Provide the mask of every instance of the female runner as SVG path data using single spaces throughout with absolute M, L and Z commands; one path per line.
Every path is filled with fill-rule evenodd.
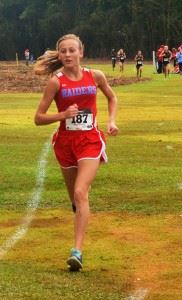
M 164 49 L 162 53 L 163 60 L 163 64 L 164 74 L 166 78 L 168 74 L 169 77 L 170 69 L 170 63 L 172 56 L 172 54 L 170 50 L 169 51 L 167 44 L 166 46 L 165 44 Z
M 118 52 L 117 54 L 119 62 L 120 72 L 122 71 L 123 73 L 124 69 L 124 64 L 126 57 L 126 55 L 123 49 L 121 48 Z
M 96 100 L 97 88 L 100 88 L 108 100 L 108 110 L 109 116 L 107 126 L 107 134 L 114 136 L 119 132 L 115 122 L 117 99 L 115 95 L 102 72 L 97 70 L 91 70 L 81 67 L 80 60 L 83 56 L 83 44 L 77 35 L 69 34 L 60 38 L 57 43 L 56 51 L 48 51 L 47 56 L 44 55 L 39 58 L 35 66 L 35 72 L 38 74 L 53 74 L 48 83 L 35 115 L 35 125 L 45 125 L 56 122 L 61 123 L 53 139 L 53 147 L 64 178 L 75 215 L 74 229 L 75 239 L 74 247 L 67 261 L 68 266 L 71 271 L 79 271 L 82 267 L 82 249 L 84 237 L 89 217 L 89 204 L 88 197 L 89 189 L 95 177 L 101 161 L 107 161 L 107 157 L 105 151 L 105 139 L 103 134 L 98 128 L 96 118 Z M 57 106 L 57 113 L 48 113 L 48 109 L 54 99 Z
M 141 50 L 138 50 L 138 51 L 135 57 L 136 64 L 137 76 L 138 79 L 141 78 L 143 66 L 143 55 Z

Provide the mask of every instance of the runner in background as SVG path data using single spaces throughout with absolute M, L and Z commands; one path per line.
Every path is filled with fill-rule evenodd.
M 117 53 L 117 55 L 119 63 L 120 73 L 122 71 L 123 73 L 124 69 L 124 64 L 126 57 L 126 55 L 123 49 L 121 48 Z
M 170 50 L 169 51 L 167 44 L 166 46 L 165 44 L 164 49 L 161 55 L 162 55 L 163 59 L 163 68 L 165 77 L 167 77 L 167 74 L 169 77 L 170 69 L 170 63 L 172 56 L 172 54 Z
M 138 50 L 138 51 L 134 59 L 136 62 L 137 78 L 140 79 L 142 74 L 143 66 L 143 55 L 141 50 Z
M 56 51 L 48 51 L 46 55 L 42 55 L 38 60 L 35 66 L 35 70 L 36 74 L 54 74 L 48 83 L 35 115 L 35 121 L 36 125 L 44 125 L 58 122 L 59 127 L 53 138 L 53 145 L 56 157 L 59 163 L 69 194 L 75 216 L 74 224 L 75 243 L 67 262 L 71 271 L 79 271 L 82 267 L 82 251 L 83 243 L 89 217 L 89 203 L 88 196 L 91 185 L 95 177 L 101 161 L 106 162 L 107 158 L 105 151 L 105 138 L 103 132 L 98 129 L 96 117 L 97 110 L 96 105 L 98 87 L 106 97 L 108 102 L 108 114 L 107 133 L 113 137 L 119 132 L 115 122 L 117 98 L 109 85 L 104 74 L 98 70 L 92 70 L 81 67 L 80 60 L 83 56 L 83 45 L 79 38 L 73 34 L 69 34 L 60 38 L 57 43 Z M 54 113 L 48 113 L 48 110 L 53 100 L 55 100 L 58 112 Z

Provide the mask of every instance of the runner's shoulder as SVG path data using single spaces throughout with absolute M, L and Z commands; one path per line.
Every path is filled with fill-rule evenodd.
M 104 73 L 100 70 L 95 69 L 91 69 L 91 71 L 95 81 L 98 85 L 101 84 L 101 83 L 106 81 L 106 77 Z
M 60 87 L 60 83 L 59 80 L 56 75 L 54 75 L 48 80 L 47 87 L 49 90 L 50 88 L 56 91 L 58 91 Z

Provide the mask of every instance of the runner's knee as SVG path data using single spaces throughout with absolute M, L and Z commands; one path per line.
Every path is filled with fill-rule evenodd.
M 76 187 L 74 193 L 74 197 L 75 203 L 79 204 L 78 205 L 87 200 L 88 200 L 88 189 L 80 186 L 81 187 Z

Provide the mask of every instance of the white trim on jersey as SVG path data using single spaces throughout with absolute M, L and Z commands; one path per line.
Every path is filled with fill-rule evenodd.
M 59 78 L 63 76 L 63 73 L 61 71 L 56 74 L 55 75 Z
M 89 69 L 85 67 L 84 66 L 82 70 L 89 72 L 90 72 L 90 69 Z

